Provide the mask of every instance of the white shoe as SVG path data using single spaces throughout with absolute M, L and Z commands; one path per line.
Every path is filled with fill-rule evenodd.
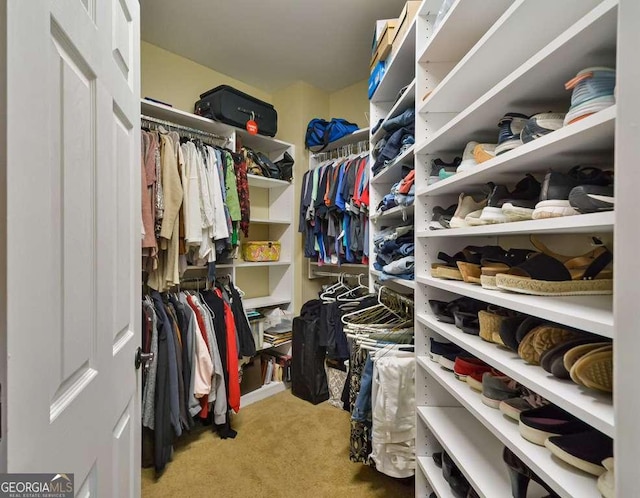
M 457 168 L 456 172 L 459 173 L 467 171 L 477 167 L 478 164 L 475 159 L 473 152 L 474 148 L 478 145 L 478 142 L 472 141 L 467 143 L 464 150 L 461 163 Z
M 538 202 L 535 209 L 532 214 L 532 219 L 543 219 L 576 215 L 580 213 L 571 206 L 568 200 L 547 200 Z
M 465 220 L 468 214 L 481 209 L 486 206 L 487 200 L 486 198 L 478 202 L 470 195 L 466 195 L 461 192 L 458 202 L 458 206 L 450 222 L 450 228 L 459 228 L 469 226 Z

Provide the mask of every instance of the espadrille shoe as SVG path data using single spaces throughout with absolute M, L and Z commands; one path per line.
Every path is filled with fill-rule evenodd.
M 506 273 L 511 267 L 520 265 L 524 262 L 531 256 L 537 253 L 527 249 L 508 249 L 501 253 L 488 255 L 481 260 L 481 271 L 480 282 L 483 288 L 494 290 L 498 289 L 496 285 L 496 275 L 500 273 Z
M 606 470 L 603 474 L 600 475 L 597 481 L 597 487 L 600 492 L 604 498 L 615 498 L 615 484 L 614 465 L 614 461 L 613 456 L 609 458 L 605 459 L 602 463 Z
M 551 452 L 555 456 L 576 468 L 593 475 L 598 476 L 604 473 L 606 469 L 602 464 L 604 460 L 613 456 L 613 440 L 609 437 L 596 430 L 592 429 L 587 432 L 560 436 L 554 436 L 550 437 L 545 441 L 545 445 Z
M 431 266 L 431 277 L 438 278 L 463 281 L 462 275 L 457 267 L 457 261 L 466 261 L 465 255 L 461 252 L 459 252 L 451 256 L 443 252 L 438 252 L 437 258 L 444 263 L 433 263 Z
M 608 268 L 613 258 L 612 253 L 604 247 L 600 247 L 594 253 L 594 258 L 574 258 L 564 263 L 555 258 L 545 254 L 537 254 L 527 259 L 524 263 L 496 276 L 496 284 L 499 289 L 525 294 L 545 296 L 586 295 L 613 294 L 613 288 L 612 271 Z
M 481 269 L 480 265 L 464 262 L 458 261 L 457 266 L 463 278 L 464 282 L 474 284 L 481 285 Z
M 573 381 L 586 387 L 609 393 L 613 391 L 613 351 L 612 346 L 605 346 L 605 347 L 594 350 L 578 359 L 571 369 L 570 374 Z
M 564 368 L 569 372 L 570 372 L 574 364 L 583 356 L 593 351 L 601 348 L 606 347 L 611 345 L 611 341 L 604 341 L 600 342 L 596 342 L 575 347 L 567 351 L 564 355 L 563 360 Z
M 506 319 L 517 315 L 517 313 L 513 311 L 493 306 L 491 306 L 485 311 L 480 311 L 478 314 L 480 328 L 479 333 L 480 337 L 486 341 L 495 343 L 504 346 L 504 342 L 500 336 L 500 332 L 502 324 Z
M 542 354 L 557 345 L 579 337 L 581 333 L 550 323 L 545 323 L 534 328 L 527 334 L 519 345 L 518 350 L 518 355 L 525 361 L 530 364 L 539 365 Z

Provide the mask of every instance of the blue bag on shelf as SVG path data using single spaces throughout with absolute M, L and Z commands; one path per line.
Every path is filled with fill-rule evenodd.
M 313 149 L 315 153 L 323 150 L 331 143 L 358 130 L 360 126 L 340 118 L 332 118 L 330 122 L 319 118 L 314 118 L 309 122 L 305 137 L 305 144 L 308 149 Z

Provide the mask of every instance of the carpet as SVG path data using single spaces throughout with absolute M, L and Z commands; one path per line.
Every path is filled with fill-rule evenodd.
M 142 469 L 142 497 L 297 498 L 327 498 L 331 497 L 368 498 L 380 497 L 399 498 L 415 496 L 413 479 L 398 480 L 384 475 L 369 467 L 349 461 L 349 414 L 325 403 L 315 406 L 292 395 L 288 390 L 242 409 L 233 419 L 232 426 L 239 432 L 235 439 L 221 440 L 207 428 L 199 428 L 180 438 L 175 447 L 174 457 L 161 477 L 156 481 L 154 469 Z

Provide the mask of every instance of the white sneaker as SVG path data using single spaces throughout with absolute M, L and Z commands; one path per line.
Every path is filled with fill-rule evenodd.
M 478 142 L 471 141 L 466 144 L 463 154 L 461 164 L 457 168 L 457 174 L 475 168 L 478 164 L 476 161 L 473 153 L 474 149 L 478 144 Z
M 464 219 L 471 213 L 480 210 L 485 207 L 487 203 L 487 199 L 485 198 L 478 202 L 470 195 L 466 195 L 461 192 L 458 202 L 458 206 L 450 222 L 450 228 L 460 228 L 470 226 Z

